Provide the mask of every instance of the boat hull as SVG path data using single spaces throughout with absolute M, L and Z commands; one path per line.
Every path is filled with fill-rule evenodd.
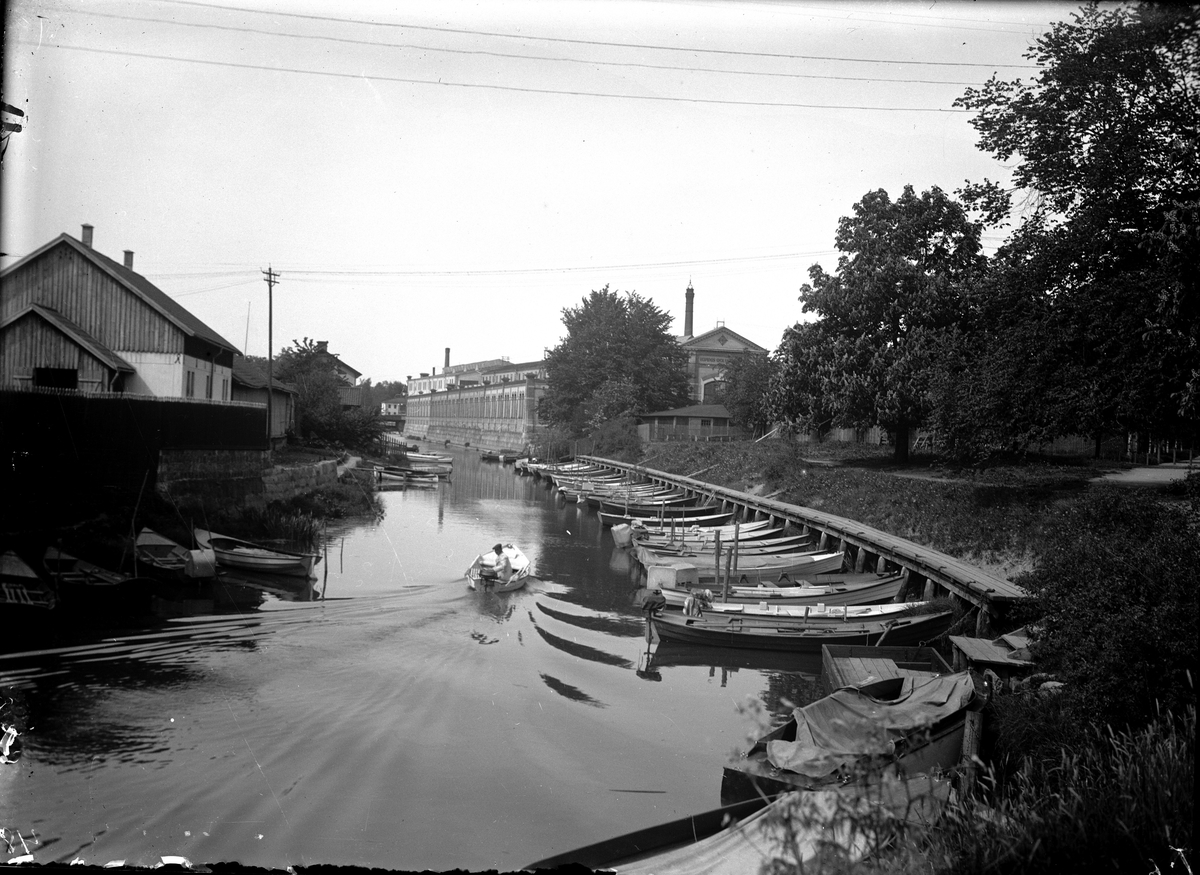
M 819 654 L 824 644 L 875 645 L 882 639 L 893 646 L 913 646 L 923 644 L 948 630 L 953 618 L 951 611 L 898 619 L 867 622 L 848 622 L 840 625 L 816 624 L 780 619 L 777 623 L 765 624 L 739 622 L 736 617 L 705 615 L 701 617 L 691 617 L 673 613 L 665 613 L 649 618 L 661 640 L 692 644 Z

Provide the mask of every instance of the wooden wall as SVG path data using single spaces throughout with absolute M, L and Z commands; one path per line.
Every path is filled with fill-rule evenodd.
M 0 323 L 34 302 L 54 309 L 115 351 L 181 353 L 185 352 L 183 332 L 139 297 L 64 242 L 46 251 L 39 257 L 4 276 L 4 293 L 0 298 Z
M 0 345 L 0 385 L 31 385 L 34 367 L 66 368 L 78 371 L 79 389 L 86 391 L 107 391 L 110 372 L 105 365 L 40 316 L 31 313 L 3 329 L 3 341 Z M 5 285 L 5 298 L 9 290 Z

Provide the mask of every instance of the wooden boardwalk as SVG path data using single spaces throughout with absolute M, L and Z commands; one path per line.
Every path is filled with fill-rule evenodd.
M 756 496 L 686 477 L 599 457 L 580 456 L 579 459 L 661 483 L 674 485 L 738 510 L 737 518 L 746 521 L 768 518 L 779 523 L 789 523 L 807 532 L 819 533 L 821 549 L 844 550 L 854 571 L 861 571 L 873 564 L 876 571 L 900 569 L 908 575 L 909 588 L 923 586 L 922 595 L 930 599 L 942 590 L 979 607 L 975 634 L 985 635 L 990 614 L 1008 604 L 1028 598 L 1028 593 L 1018 585 L 951 556 L 852 520 L 810 508 Z

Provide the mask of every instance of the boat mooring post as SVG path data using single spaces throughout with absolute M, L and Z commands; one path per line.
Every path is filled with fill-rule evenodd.
M 716 580 L 719 584 L 721 580 L 721 567 L 720 563 L 721 557 L 721 540 L 720 531 L 718 527 L 715 531 L 714 554 L 715 558 L 715 566 Z M 724 598 L 727 602 L 727 591 Z
M 965 714 L 965 721 L 961 762 L 963 779 L 961 791 L 963 796 L 970 795 L 973 790 L 978 770 L 978 752 L 981 745 L 983 726 L 983 716 L 981 711 L 971 710 Z
M 736 577 L 738 565 L 738 557 L 740 545 L 740 522 L 735 521 L 734 528 L 734 541 L 732 559 L 732 567 L 733 573 Z

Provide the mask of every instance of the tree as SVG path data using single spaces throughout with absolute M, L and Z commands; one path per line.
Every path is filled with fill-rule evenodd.
M 801 287 L 802 311 L 818 314 L 817 323 L 792 329 L 780 347 L 780 369 L 785 375 L 804 370 L 808 398 L 799 398 L 806 410 L 789 407 L 786 392 L 775 392 L 778 411 L 784 418 L 809 418 L 828 411 L 836 424 L 859 427 L 881 426 L 895 434 L 895 458 L 907 461 L 910 431 L 925 421 L 929 411 L 929 391 L 945 330 L 964 319 L 964 295 L 985 264 L 980 251 L 980 225 L 967 217 L 964 207 L 936 186 L 918 197 L 908 185 L 894 203 L 883 189 L 867 193 L 854 207 L 854 215 L 840 220 L 836 237 L 837 248 L 842 251 L 835 274 L 828 274 L 818 264 L 809 269 L 811 283 Z
M 328 445 L 365 447 L 377 438 L 381 430 L 378 420 L 378 408 L 344 411 L 341 405 L 339 387 L 345 385 L 334 372 L 330 353 L 306 337 L 281 350 L 276 362 L 275 375 L 281 380 L 292 384 L 297 388 L 296 409 L 296 431 L 301 438 Z
M 563 322 L 568 335 L 546 355 L 548 388 L 540 403 L 540 415 L 551 423 L 581 435 L 607 419 L 682 406 L 687 400 L 686 356 L 669 331 L 671 317 L 635 292 L 617 294 L 606 286 L 584 298 L 578 307 L 563 309 Z
M 722 401 L 730 413 L 732 423 L 751 432 L 756 437 L 764 434 L 775 424 L 770 405 L 770 386 L 776 367 L 768 355 L 747 353 L 737 358 L 725 368 L 722 378 L 726 384 L 723 394 Z
M 1200 296 L 1197 292 L 1196 207 L 1200 199 L 1200 46 L 1197 7 L 1153 4 L 1105 9 L 1091 3 L 1069 22 L 1057 22 L 1026 55 L 1043 68 L 1032 82 L 991 80 L 980 88 L 970 88 L 955 104 L 975 111 L 980 148 L 1007 162 L 1015 156 L 1014 183 L 1029 192 L 1033 211 L 1024 219 L 1013 248 L 1003 249 L 994 263 L 1008 274 L 1001 282 L 1031 290 L 1039 299 L 1026 315 L 1058 340 L 1036 350 L 1039 371 L 1055 374 L 1061 415 L 1044 426 L 1098 434 L 1119 429 L 1180 435 L 1194 428 L 1200 368 Z M 972 345 L 983 353 L 969 367 L 977 376 L 997 350 L 994 343 Z M 1035 335 L 1018 317 L 1011 327 Z

